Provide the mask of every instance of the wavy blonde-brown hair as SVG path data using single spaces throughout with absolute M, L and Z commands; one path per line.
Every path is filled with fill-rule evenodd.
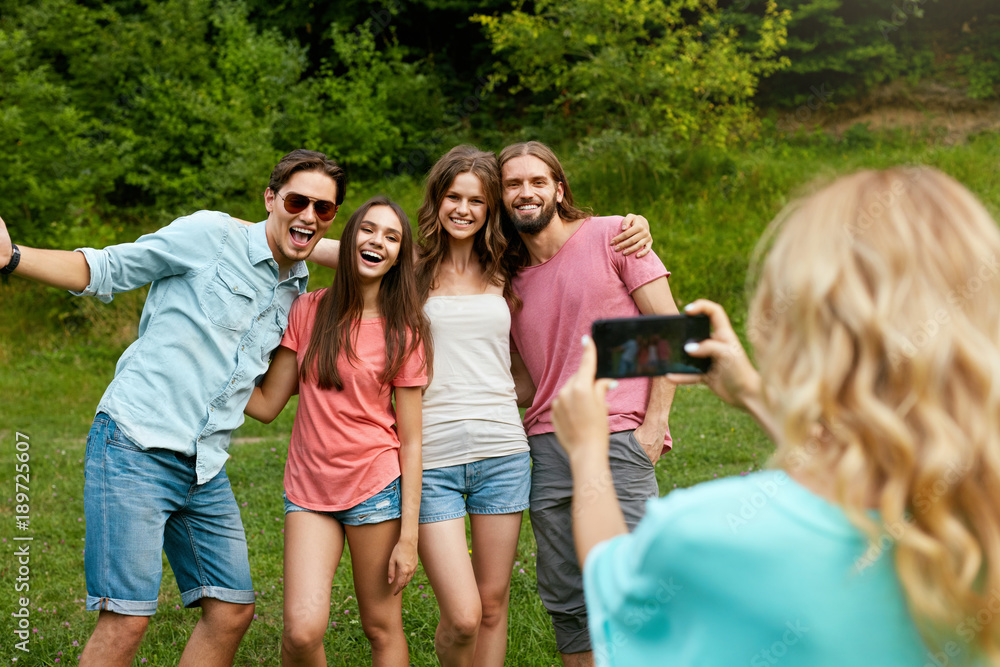
M 990 608 L 990 599 L 1000 596 L 1000 266 L 1000 230 L 976 197 L 955 180 L 932 168 L 897 168 L 851 174 L 788 206 L 772 224 L 759 247 L 749 276 L 757 285 L 747 325 L 780 440 L 771 464 L 830 483 L 833 493 L 850 518 L 874 542 L 893 536 L 895 567 L 913 616 L 931 647 L 962 633 L 965 620 L 974 616 L 975 644 L 992 658 L 1000 655 L 1000 616 Z M 879 524 L 865 512 L 873 507 L 880 511 Z
M 420 298 L 424 301 L 435 284 L 441 264 L 449 251 L 451 238 L 439 220 L 439 212 L 442 202 L 458 175 L 469 172 L 479 180 L 487 206 L 487 221 L 474 237 L 473 250 L 477 257 L 486 283 L 502 287 L 504 296 L 516 310 L 520 305 L 520 300 L 512 291 L 504 260 L 508 243 L 500 225 L 500 211 L 502 207 L 500 184 L 500 171 L 496 156 L 492 153 L 482 151 L 471 145 L 464 144 L 452 148 L 436 162 L 427 176 L 425 196 L 418 213 L 418 244 L 417 281 Z

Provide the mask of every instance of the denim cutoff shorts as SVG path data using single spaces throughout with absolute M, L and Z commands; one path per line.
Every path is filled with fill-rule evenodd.
M 87 440 L 84 499 L 86 530 L 84 554 L 88 610 L 106 610 L 125 615 L 146 616 L 155 614 L 162 573 L 162 552 L 166 553 L 185 607 L 199 606 L 202 598 L 212 598 L 231 603 L 252 604 L 255 598 L 249 568 L 247 544 L 240 514 L 225 468 L 205 484 L 197 485 L 196 459 L 165 449 L 144 449 L 126 437 L 108 414 L 97 414 Z
M 401 518 L 401 494 L 400 479 L 398 476 L 382 490 L 370 498 L 348 509 L 335 511 L 325 511 L 313 510 L 299 506 L 288 499 L 283 492 L 285 514 L 293 512 L 311 512 L 331 517 L 344 525 L 349 525 L 353 526 L 378 523 Z
M 528 452 L 480 460 L 474 462 L 423 471 L 419 523 L 431 523 L 463 517 L 467 514 L 504 514 L 521 512 L 529 507 L 531 460 Z

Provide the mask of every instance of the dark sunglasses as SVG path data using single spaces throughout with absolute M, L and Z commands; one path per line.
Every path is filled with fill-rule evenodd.
M 275 194 L 283 199 L 284 209 L 291 214 L 297 214 L 307 209 L 311 202 L 316 215 L 319 219 L 325 222 L 333 219 L 337 212 L 338 206 L 332 202 L 324 200 L 313 199 L 301 194 L 291 193 L 284 195 L 277 193 Z

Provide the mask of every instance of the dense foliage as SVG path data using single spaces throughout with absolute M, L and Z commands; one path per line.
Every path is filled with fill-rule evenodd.
M 780 12 L 771 0 L 749 43 L 741 43 L 736 27 L 726 25 L 713 0 L 622 0 L 613 4 L 602 0 L 577 0 L 569 4 L 558 0 L 537 0 L 532 14 L 518 9 L 498 17 L 478 16 L 497 54 L 505 59 L 496 82 L 515 77 L 513 91 L 526 90 L 547 101 L 542 112 L 556 112 L 563 130 L 574 135 L 657 137 L 682 145 L 697 142 L 721 147 L 752 134 L 756 121 L 752 101 L 760 78 L 787 66 L 789 60 L 776 56 L 785 42 L 788 12 Z
M 834 91 L 840 102 L 868 92 L 877 85 L 902 77 L 912 81 L 935 75 L 942 76 L 950 83 L 965 87 L 968 96 L 977 99 L 995 98 L 1000 90 L 1000 43 L 996 36 L 1000 25 L 1000 7 L 992 0 L 784 0 L 780 5 L 790 11 L 789 36 L 782 53 L 790 59 L 791 64 L 762 83 L 758 102 L 768 106 L 797 106 L 812 101 L 816 88 Z M 758 24 L 766 0 L 733 0 L 726 5 L 725 18 L 749 35 Z
M 1000 13 L 993 0 L 781 0 L 537 0 L 533 2 L 499 0 L 351 0 L 334 4 L 295 0 L 273 3 L 257 0 L 0 0 L 0 177 L 8 190 L 2 213 L 20 242 L 49 246 L 103 245 L 198 208 L 224 208 L 249 217 L 261 217 L 259 202 L 270 166 L 286 151 L 299 145 L 322 149 L 345 163 L 353 180 L 367 182 L 365 195 L 401 179 L 420 178 L 438 156 L 457 141 L 471 140 L 493 149 L 514 138 L 537 138 L 630 167 L 638 162 L 662 174 L 691 147 L 731 145 L 756 135 L 760 108 L 839 103 L 894 78 L 908 83 L 935 76 L 973 100 L 996 99 L 1000 90 Z

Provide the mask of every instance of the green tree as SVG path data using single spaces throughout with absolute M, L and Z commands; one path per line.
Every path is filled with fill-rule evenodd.
M 528 91 L 544 113 L 580 135 L 657 136 L 668 141 L 721 146 L 753 135 L 757 125 L 752 99 L 761 78 L 789 64 L 777 54 L 784 44 L 788 14 L 770 2 L 752 45 L 741 40 L 735 26 L 726 26 L 714 0 L 624 0 L 612 4 L 601 0 L 539 0 L 529 12 L 521 7 L 500 16 L 476 15 L 502 64 L 494 78 L 495 85 L 509 84 L 511 92 Z
M 97 245 L 111 241 L 122 229 L 122 222 L 139 218 L 161 222 L 186 211 L 222 206 L 226 200 L 260 192 L 280 149 L 273 145 L 273 128 L 281 123 L 284 99 L 297 95 L 304 61 L 300 48 L 274 32 L 259 32 L 248 23 L 242 3 L 201 0 L 143 1 L 121 12 L 109 4 L 95 8 L 64 0 L 44 0 L 5 11 L 0 28 L 0 107 L 5 120 L 0 139 L 7 148 L 0 173 L 12 191 L 10 225 L 18 240 L 48 246 Z
M 274 27 L 256 24 L 244 0 L 136 0 L 95 4 L 61 0 L 39 0 L 32 4 L 0 0 L 0 141 L 4 147 L 0 174 L 10 193 L 3 212 L 19 242 L 47 246 L 102 245 L 135 235 L 134 222 L 146 228 L 200 208 L 230 209 L 251 217 L 261 212 L 258 202 L 272 165 L 289 149 L 306 147 L 324 151 L 344 164 L 353 178 L 377 176 L 457 120 L 446 116 L 437 78 L 419 59 L 411 62 L 380 13 L 347 30 L 333 23 L 314 72 L 306 48 Z

